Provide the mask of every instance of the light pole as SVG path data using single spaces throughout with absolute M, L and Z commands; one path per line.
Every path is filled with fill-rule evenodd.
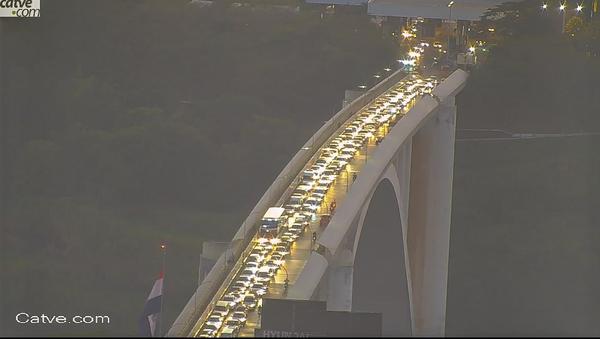
M 565 29 L 566 13 L 566 2 L 563 2 L 559 7 L 559 11 L 562 12 L 562 26 L 561 33 L 565 33 Z
M 450 1 L 447 6 L 449 9 L 449 15 L 448 24 L 449 28 L 448 37 L 448 45 L 447 49 L 448 51 L 447 56 L 449 60 L 450 58 L 450 52 L 451 34 L 451 22 L 452 6 L 453 6 L 455 2 L 454 1 Z
M 349 172 L 347 168 L 345 168 L 346 176 L 346 194 L 348 191 L 348 186 L 349 182 L 348 184 L 349 178 Z

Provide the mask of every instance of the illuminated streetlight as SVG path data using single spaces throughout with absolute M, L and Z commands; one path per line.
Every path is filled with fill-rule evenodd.
M 579 4 L 576 9 L 577 12 L 581 12 L 583 10 L 583 6 L 580 4 Z
M 547 3 L 543 3 L 541 7 L 544 11 L 545 10 L 548 8 L 548 4 Z
M 565 31 L 565 23 L 566 19 L 565 15 L 566 11 L 566 3 L 562 2 L 559 8 L 559 11 L 562 12 L 562 33 L 566 32 Z
M 476 52 L 475 51 L 475 47 L 469 47 L 469 51 L 472 53 Z

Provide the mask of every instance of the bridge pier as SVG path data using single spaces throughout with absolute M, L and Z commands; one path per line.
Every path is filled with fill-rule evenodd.
M 443 336 L 445 332 L 445 322 L 451 211 L 456 111 L 454 97 L 450 97 L 440 105 L 436 114 L 413 137 L 413 154 L 412 158 L 408 240 L 408 252 L 412 285 L 414 330 L 413 334 L 419 336 Z

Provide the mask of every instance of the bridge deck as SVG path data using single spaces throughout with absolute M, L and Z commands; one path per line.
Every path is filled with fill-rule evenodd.
M 330 140 L 340 135 L 348 125 L 357 120 L 361 114 L 374 107 L 375 103 L 384 103 L 381 112 L 389 112 L 392 107 L 398 108 L 392 119 L 387 122 L 379 123 L 373 136 L 368 138 L 349 162 L 345 169 L 340 172 L 327 191 L 326 195 L 316 213 L 316 217 L 312 220 L 307 228 L 291 246 L 290 254 L 269 284 L 267 298 L 285 298 L 287 292 L 284 288 L 284 280 L 288 277 L 290 286 L 292 286 L 302 271 L 310 255 L 312 246 L 312 232 L 316 232 L 318 236 L 325 229 L 319 225 L 322 214 L 327 214 L 328 208 L 332 201 L 341 204 L 352 185 L 353 179 L 353 173 L 358 173 L 369 159 L 377 150 L 377 138 L 383 138 L 388 133 L 392 126 L 400 120 L 414 104 L 420 95 L 432 88 L 416 87 L 411 91 L 420 93 L 404 105 L 392 102 L 390 93 L 396 90 L 407 91 L 408 84 L 414 84 L 416 79 L 422 79 L 422 76 L 412 75 L 401 80 L 356 113 L 344 124 L 340 127 L 326 143 L 322 145 L 305 167 L 292 182 L 292 188 L 299 182 L 303 171 L 313 165 L 321 153 L 321 149 L 328 146 Z M 232 270 L 219 289 L 213 300 L 218 300 L 230 290 L 230 285 L 238 276 L 250 252 L 257 245 L 256 236 L 235 264 Z M 253 336 L 255 328 L 260 327 L 260 316 L 257 309 L 247 311 L 247 323 L 240 329 L 239 336 Z M 198 320 L 190 333 L 191 336 L 201 336 L 204 327 L 214 305 L 212 302 Z M 284 195 L 279 199 L 278 204 L 283 205 L 289 197 Z M 220 336 L 223 326 L 213 335 Z M 373 115 L 382 114 L 378 112 Z

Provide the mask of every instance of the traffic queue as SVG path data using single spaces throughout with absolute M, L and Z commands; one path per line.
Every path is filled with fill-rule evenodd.
M 269 287 L 278 271 L 284 266 L 292 251 L 294 243 L 305 233 L 311 223 L 317 220 L 318 212 L 326 205 L 331 215 L 335 210 L 335 200 L 326 204 L 325 200 L 333 184 L 341 177 L 346 168 L 363 148 L 368 146 L 369 140 L 374 140 L 377 145 L 389 130 L 407 111 L 416 98 L 431 92 L 439 81 L 434 77 L 424 77 L 414 74 L 408 76 L 356 114 L 318 151 L 318 155 L 296 178 L 297 185 L 286 201 L 283 206 L 269 208 L 262 220 L 249 252 L 241 258 L 242 264 L 234 278 L 215 304 L 196 335 L 203 337 L 229 337 L 238 336 L 241 329 L 245 326 L 249 313 L 261 307 L 263 298 L 269 291 Z M 284 291 L 288 289 L 289 282 L 286 277 L 283 287 Z M 316 241 L 316 233 L 312 232 L 312 242 Z

